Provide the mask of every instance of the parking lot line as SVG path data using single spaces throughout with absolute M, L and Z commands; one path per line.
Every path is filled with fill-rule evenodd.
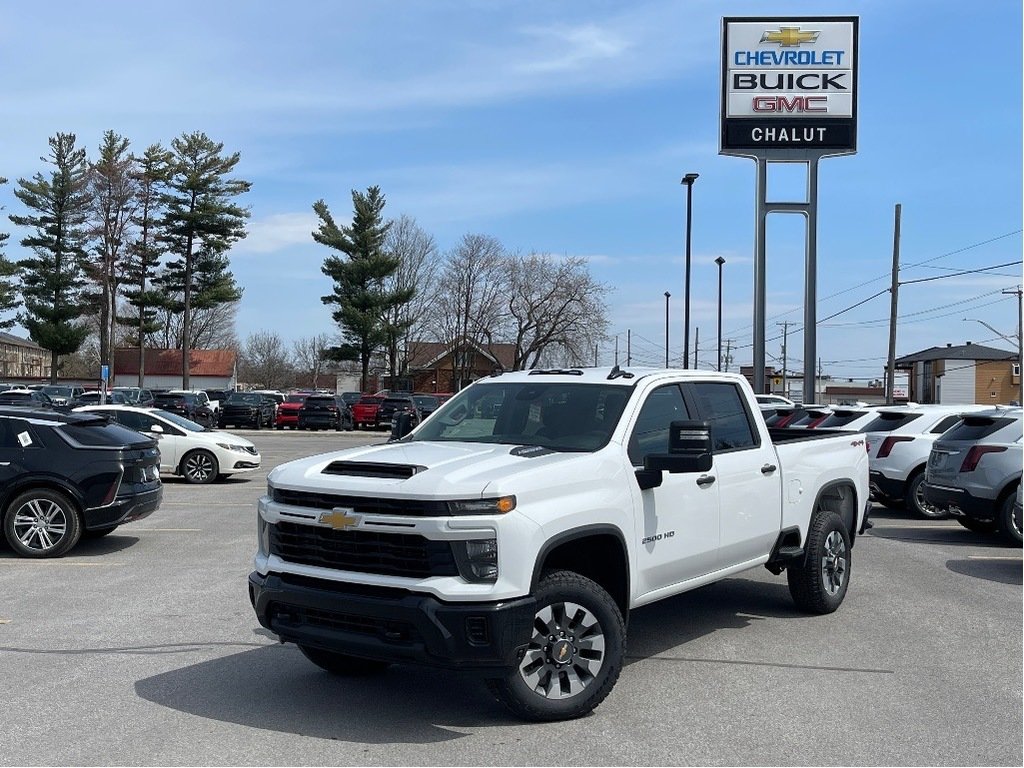
M 131 530 L 134 533 L 159 532 L 202 532 L 202 529 L 194 528 L 139 528 Z
M 0 564 L 9 565 L 33 565 L 56 566 L 61 565 L 87 567 L 102 567 L 107 566 L 120 565 L 121 563 L 109 561 L 97 562 L 71 561 L 58 558 L 52 559 L 0 559 Z
M 648 657 L 627 655 L 627 659 L 643 661 L 695 662 L 719 664 L 784 668 L 823 671 L 850 672 L 874 674 L 895 674 L 895 670 L 872 668 L 840 667 L 772 662 L 685 657 L 674 657 L 657 655 Z
M 1018 556 L 982 556 L 970 555 L 967 559 L 990 560 L 999 560 L 1022 561 L 1022 557 Z

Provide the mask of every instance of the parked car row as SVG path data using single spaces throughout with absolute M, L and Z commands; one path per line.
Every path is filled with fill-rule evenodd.
M 949 405 L 911 403 L 897 406 L 870 406 L 762 405 L 762 412 L 770 426 L 800 429 L 837 429 L 864 433 L 869 456 L 872 499 L 890 508 L 905 508 L 919 516 L 930 519 L 953 517 L 971 531 L 998 533 L 1012 543 L 1021 544 L 1021 508 L 1015 503 L 1022 476 L 1022 421 L 1020 408 L 973 404 Z

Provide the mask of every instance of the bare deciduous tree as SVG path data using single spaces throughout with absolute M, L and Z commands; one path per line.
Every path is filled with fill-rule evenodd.
M 222 349 L 235 348 L 239 345 L 235 332 L 235 319 L 238 308 L 238 301 L 192 310 L 189 349 Z M 183 347 L 183 316 L 171 306 L 163 306 L 156 312 L 161 328 L 153 337 L 161 349 L 179 349 Z
M 270 389 L 286 387 L 292 383 L 295 374 L 283 341 L 277 333 L 269 331 L 259 331 L 249 335 L 242 349 L 239 367 L 240 378 L 252 385 Z
M 299 338 L 294 343 L 292 353 L 296 376 L 300 381 L 307 382 L 312 389 L 317 387 L 320 374 L 324 371 L 328 358 L 328 347 L 330 343 L 330 338 L 325 332 L 308 337 Z
M 434 238 L 419 226 L 413 218 L 404 215 L 391 223 L 384 241 L 384 251 L 398 260 L 398 267 L 395 272 L 384 280 L 386 292 L 404 295 L 412 288 L 412 296 L 408 302 L 388 307 L 382 317 L 386 336 L 385 352 L 391 377 L 406 373 L 407 363 L 400 348 L 409 339 L 422 337 L 429 308 L 436 299 L 436 285 L 440 258 Z

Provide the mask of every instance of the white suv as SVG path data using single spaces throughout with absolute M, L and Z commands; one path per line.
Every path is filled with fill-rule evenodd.
M 922 517 L 936 519 L 946 517 L 947 512 L 933 506 L 925 500 L 923 490 L 924 474 L 932 444 L 944 432 L 959 422 L 961 414 L 983 410 L 991 406 L 966 405 L 919 405 L 911 407 L 898 406 L 879 410 L 876 418 L 861 428 L 867 439 L 870 467 L 869 476 L 873 499 L 889 507 L 905 506 Z

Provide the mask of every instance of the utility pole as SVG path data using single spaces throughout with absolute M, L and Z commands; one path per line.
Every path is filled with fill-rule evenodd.
M 629 366 L 631 365 L 631 329 L 627 329 L 627 348 L 626 352 L 627 358 L 626 364 Z
M 814 385 L 815 389 L 815 402 L 819 404 L 821 395 L 820 393 L 819 395 L 818 382 L 822 381 L 823 373 L 822 362 L 820 356 L 818 359 L 817 378 Z
M 898 281 L 900 240 L 901 204 L 897 203 L 895 207 L 892 269 L 890 290 L 891 294 L 889 332 L 889 340 L 885 392 L 885 403 L 891 406 L 894 402 L 894 389 L 896 338 L 896 331 L 899 279 Z
M 698 360 L 699 338 L 699 325 L 695 330 L 694 357 L 693 368 L 696 370 L 698 367 Z
M 781 349 L 782 357 L 782 392 L 783 396 L 788 397 L 787 364 L 788 334 L 788 329 L 789 321 L 782 321 L 775 324 L 783 327 L 783 341 Z
M 598 367 L 598 345 L 599 344 L 595 343 L 594 354 L 594 367 Z
M 724 358 L 724 370 L 729 373 L 729 368 L 732 360 L 731 349 L 732 339 L 725 339 L 726 346 L 726 350 Z
M 1022 304 L 1022 286 L 1018 285 L 1016 289 L 1007 289 L 1000 292 L 1008 295 L 1012 294 L 1017 296 L 1018 302 L 1018 309 L 1017 313 L 1018 325 L 1017 335 L 1018 349 L 1018 359 L 1017 357 L 1019 387 L 1018 402 L 1024 404 L 1024 349 L 1022 349 L 1022 342 L 1024 342 L 1022 335 L 1024 319 Z
M 619 366 L 619 338 L 618 333 L 615 338 L 615 366 Z

